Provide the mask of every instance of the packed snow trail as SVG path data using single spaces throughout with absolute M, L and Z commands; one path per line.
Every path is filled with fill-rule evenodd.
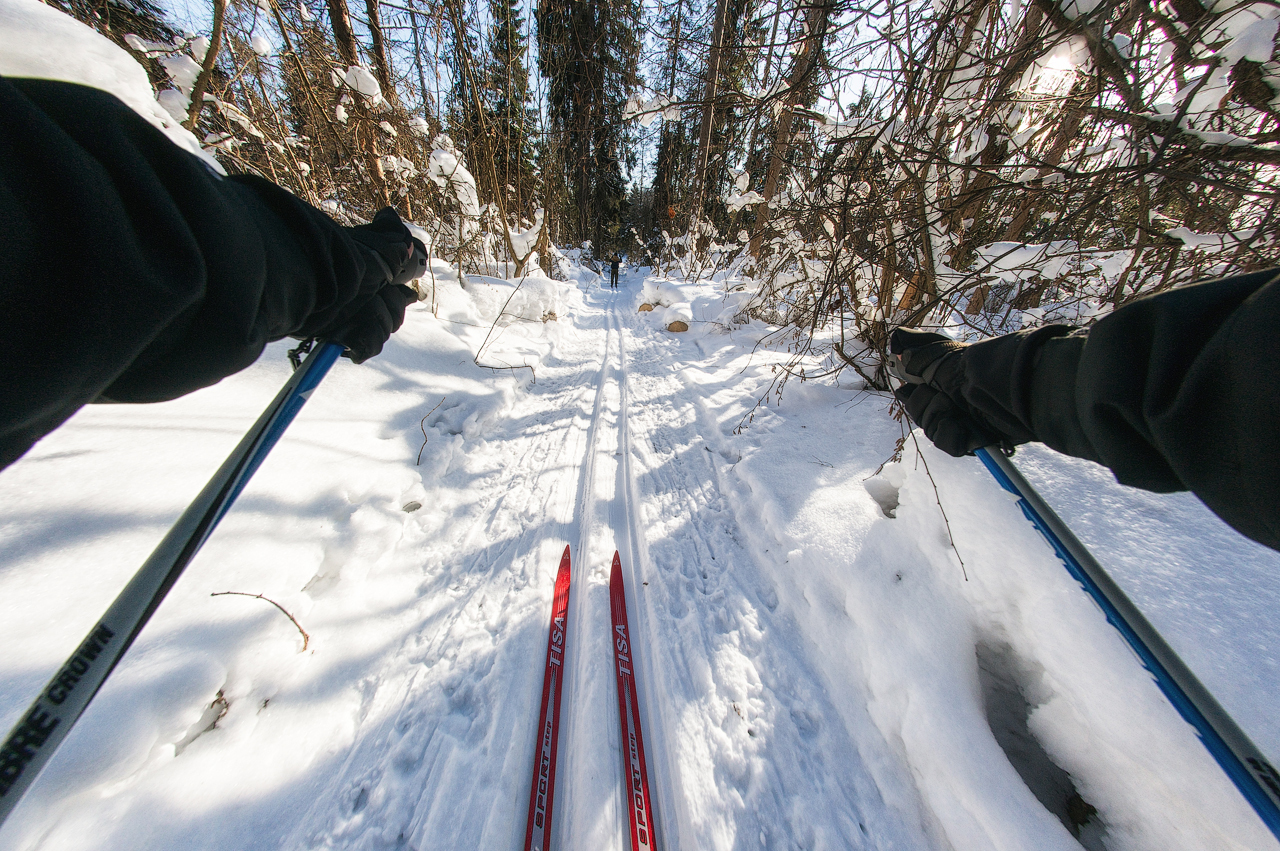
M 626 836 L 609 638 L 608 565 L 614 548 L 626 553 L 661 848 L 734 847 L 744 835 L 770 843 L 827 833 L 808 806 L 838 813 L 840 845 L 885 831 L 877 787 L 839 727 L 823 729 L 822 685 L 802 665 L 765 651 L 767 626 L 724 571 L 751 561 L 730 543 L 736 532 L 701 451 L 631 468 L 649 446 L 697 440 L 688 427 L 651 429 L 672 403 L 649 394 L 631 414 L 628 344 L 656 357 L 656 332 L 628 328 L 629 311 L 608 309 L 616 295 L 596 289 L 564 315 L 556 339 L 542 355 L 536 384 L 495 393 L 444 324 L 418 313 L 372 370 L 340 365 L 202 553 L 0 837 L 5 848 L 202 847 L 517 847 L 524 827 L 545 624 L 559 552 L 567 541 L 577 549 L 556 824 L 563 847 L 625 848 Z M 30 462 L 7 473 L 10 486 L 67 472 L 105 488 L 121 468 L 145 483 L 147 462 L 175 461 L 198 488 L 201 458 L 215 467 L 221 450 L 197 430 L 157 457 L 134 437 L 145 422 L 182 424 L 245 396 L 247 415 L 258 406 L 245 387 L 274 388 L 288 368 L 267 359 L 262 368 L 167 407 L 91 409 L 41 445 Z M 126 496 L 164 499 L 161 516 L 92 542 L 102 576 L 85 587 L 76 616 L 88 620 L 182 503 L 181 482 L 157 493 L 127 488 Z M 52 642 L 46 621 L 23 621 L 32 600 L 6 596 L 18 653 L 41 661 L 11 685 L 5 705 L 11 715 L 82 626 L 69 619 Z M 708 515 L 686 517 L 693 535 L 649 562 L 653 528 L 636 532 L 654 499 Z M 307 653 L 297 656 L 298 636 L 268 608 L 207 598 L 213 590 L 261 592 L 294 611 L 313 637 Z M 813 763 L 798 771 L 771 769 L 765 747 L 839 760 L 842 777 L 832 784 Z M 789 681 L 784 709 L 760 708 L 760 661 Z M 62 557 L 50 537 L 49 548 L 17 551 L 57 556 L 43 574 L 65 583 L 81 572 L 84 560 L 73 550 Z M 407 434 L 425 413 L 422 473 L 413 470 L 416 442 L 390 443 L 379 433 Z M 483 285 L 472 283 L 470 299 L 485 299 Z
M 413 659 L 431 667 L 420 685 L 399 686 L 396 671 L 374 677 L 380 683 L 394 683 L 388 700 L 398 706 L 374 727 L 359 733 L 341 776 L 331 782 L 328 800 L 318 799 L 303 824 L 324 821 L 324 814 L 354 810 L 360 815 L 352 833 L 345 828 L 348 816 L 329 817 L 332 827 L 321 834 L 307 827 L 285 846 L 311 847 L 350 843 L 371 827 L 386 838 L 390 824 L 403 823 L 395 838 L 424 846 L 503 847 L 506 812 L 514 803 L 497 797 L 490 805 L 492 825 L 471 838 L 455 829 L 456 812 L 486 797 L 479 787 L 528 784 L 526 729 L 533 704 L 516 699 L 504 700 L 505 717 L 493 719 L 488 735 L 511 734 L 511 752 L 499 755 L 500 778 L 468 769 L 468 760 L 448 753 L 449 741 L 434 760 L 418 755 L 430 751 L 442 721 L 430 716 L 431 692 L 454 672 L 436 670 L 452 644 L 466 643 L 453 624 L 469 630 L 470 597 L 480 598 L 476 609 L 503 584 L 513 556 L 546 552 L 548 533 L 573 544 L 575 566 L 570 612 L 556 807 L 552 825 L 557 847 L 587 846 L 604 850 L 625 847 L 620 760 L 615 749 L 599 746 L 606 738 L 598 726 L 610 682 L 607 582 L 607 558 L 596 554 L 612 546 L 618 527 L 598 524 L 598 513 L 616 488 L 617 384 L 609 379 L 619 337 L 605 311 L 589 302 L 570 320 L 578 323 L 579 345 L 565 346 L 560 365 L 544 363 L 537 383 L 527 391 L 543 400 L 531 421 L 541 426 L 564 421 L 528 439 L 529 447 L 509 466 L 494 503 L 470 537 L 492 541 L 500 513 L 524 514 L 529 521 L 514 545 L 484 550 L 485 571 L 464 570 L 472 582 L 463 598 L 447 602 L 448 621 L 436 629 L 432 645 Z M 463 682 L 462 691 L 501 689 L 500 677 L 483 671 L 476 683 Z M 412 755 L 412 768 L 404 779 L 388 784 L 386 762 L 395 762 L 401 774 L 404 751 Z M 381 809 L 364 816 L 372 789 L 379 789 Z M 474 716 L 481 711 L 468 693 L 465 711 Z M 458 776 L 472 774 L 474 786 L 458 785 Z M 506 637 L 502 652 L 519 654 Z M 465 679 L 477 672 L 460 670 L 455 675 Z M 498 739 L 485 742 L 500 752 Z M 567 421 L 559 412 L 574 411 Z M 390 668 L 405 667 L 396 659 Z
M 653 331 L 628 327 L 630 312 L 614 308 L 607 313 L 605 353 L 592 432 L 594 447 L 584 465 L 579 552 L 586 581 L 575 588 L 573 622 L 592 625 L 571 634 L 566 681 L 568 720 L 563 730 L 567 814 L 557 814 L 559 847 L 625 848 L 626 804 L 618 779 L 621 775 L 608 624 L 608 566 L 612 550 L 623 552 L 637 656 L 638 678 L 660 848 L 731 848 L 741 844 L 769 847 L 808 836 L 841 847 L 928 847 L 920 826 L 886 809 L 875 778 L 866 771 L 860 751 L 838 728 L 822 729 L 824 685 L 797 660 L 767 650 L 771 638 L 783 630 L 754 599 L 758 570 L 735 538 L 742 537 L 728 501 L 712 488 L 713 474 L 691 420 L 679 438 L 694 444 L 635 476 L 632 459 L 647 454 L 632 439 L 632 418 L 654 425 L 653 413 L 670 420 L 673 410 L 692 413 L 692 402 L 650 397 L 632 414 L 628 348 L 635 342 L 651 357 L 663 344 Z M 680 568 L 666 573 L 652 569 L 648 541 L 671 531 L 641 514 L 641 503 L 656 498 L 688 527 L 671 556 Z M 768 766 L 770 746 L 792 754 L 808 754 L 802 765 Z M 649 361 L 651 370 L 669 378 L 677 369 L 664 359 Z M 746 589 L 727 578 L 732 571 L 749 576 Z M 773 684 L 786 698 L 781 712 L 773 705 Z M 672 436 L 636 438 L 646 443 L 672 440 Z M 615 300 L 629 291 L 625 275 Z M 827 757 L 837 776 L 822 767 Z M 875 733 L 865 745 L 875 748 Z
M 852 736 L 829 699 L 830 686 L 793 651 L 807 644 L 788 610 L 781 610 L 774 583 L 753 556 L 744 527 L 757 519 L 739 515 L 737 498 L 723 489 L 719 465 L 727 460 L 709 446 L 719 432 L 675 351 L 681 343 L 671 335 L 636 323 L 630 299 L 615 314 L 621 331 L 620 394 L 627 415 L 621 419 L 623 475 L 618 480 L 618 523 L 635 530 L 631 561 L 644 568 L 643 581 L 628 576 L 640 654 L 642 699 L 649 745 L 663 848 L 812 847 L 903 848 L 937 847 L 937 836 L 919 817 L 918 802 L 901 777 L 877 776 L 875 768 L 889 758 L 885 743 L 868 723 Z M 673 827 L 678 825 L 679 844 L 671 844 Z
M 903 432 L 858 385 L 792 384 L 783 404 L 752 409 L 785 353 L 757 347 L 768 326 L 732 320 L 731 284 L 624 279 L 616 294 L 578 265 L 576 285 L 531 278 L 522 285 L 476 275 L 463 290 L 439 264 L 435 302 L 417 304 L 379 359 L 337 365 L 0 834 L 0 849 L 518 848 L 523 842 L 554 572 L 566 543 L 573 547 L 574 572 L 554 825 L 559 848 L 627 849 L 627 828 L 609 632 L 608 566 L 615 548 L 625 568 L 660 849 L 1079 849 L 1065 825 L 1067 798 L 1042 805 L 1028 787 L 1048 778 L 1098 807 L 1099 819 L 1079 841 L 1111 851 L 1275 847 L 1110 629 L 980 467 L 921 448 L 876 472 Z M 248 371 L 172 404 L 90 407 L 0 476 L 2 515 L 0 722 L 13 721 L 288 375 L 282 343 Z M 1204 509 L 1149 495 L 1138 500 L 1096 476 L 1088 485 L 1131 534 L 1171 510 L 1178 526 L 1212 536 Z M 1214 563 L 1248 565 L 1250 606 L 1276 599 L 1275 556 L 1214 536 Z M 634 311 L 651 286 L 661 287 L 691 331 L 669 334 L 661 317 Z M 1265 722 L 1266 652 L 1234 697 Z M 1025 455 L 1062 490 L 1089 471 L 1029 449 Z M 1009 731 L 1050 766 L 1024 782 L 1006 754 Z M 260 593 L 286 607 L 312 636 L 307 651 L 291 623 L 262 600 L 208 595 L 226 590 Z M 1178 582 L 1200 581 L 1189 559 L 1177 558 Z M 968 582 L 937 509 L 945 503 Z M 1268 648 L 1265 618 L 1250 639 Z

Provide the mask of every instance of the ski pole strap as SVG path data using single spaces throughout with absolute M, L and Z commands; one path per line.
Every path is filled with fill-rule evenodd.
M 0 825 L 4 822 L 177 580 L 343 350 L 343 346 L 327 343 L 309 355 L 221 467 L 178 520 L 77 649 L 57 671 L 0 746 Z
M 1002 488 L 1018 497 L 1018 504 L 1027 518 L 1039 530 L 1070 573 L 1101 608 L 1108 621 L 1119 631 L 1175 709 L 1195 730 L 1204 745 L 1273 834 L 1280 840 L 1280 774 L 1270 763 L 1077 538 L 998 448 L 986 447 L 975 452 Z

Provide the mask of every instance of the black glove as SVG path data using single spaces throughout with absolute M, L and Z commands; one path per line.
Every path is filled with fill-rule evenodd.
M 950 361 L 955 361 L 966 346 L 937 333 L 916 331 L 899 327 L 892 332 L 890 340 L 891 356 L 888 365 L 890 373 L 904 383 L 917 384 L 930 384 L 950 354 L 957 355 Z
M 347 228 L 352 238 L 370 251 L 369 256 L 383 268 L 387 281 L 393 284 L 406 284 L 424 274 L 426 270 L 426 254 L 424 245 L 411 235 L 394 209 L 388 206 L 379 211 L 371 223 Z
M 895 392 L 911 419 L 924 430 L 927 437 L 940 449 L 955 457 L 972 454 L 975 449 L 995 444 L 1013 445 L 1031 438 L 1019 438 L 999 430 L 978 410 L 966 401 L 966 385 L 962 355 L 965 345 L 939 334 L 899 328 L 891 332 L 888 371 L 903 383 Z
M 411 235 L 394 209 L 387 207 L 378 212 L 369 224 L 347 228 L 353 240 L 366 249 L 365 255 L 368 262 L 380 269 L 380 274 L 370 269 L 365 278 L 366 286 L 371 280 L 378 289 L 343 310 L 343 316 L 318 335 L 322 339 L 342 344 L 348 350 L 343 354 L 357 364 L 378 355 L 389 336 L 401 327 L 407 305 L 417 300 L 418 293 L 405 284 L 425 273 L 426 253 L 423 244 Z
M 337 330 L 323 335 L 323 339 L 341 344 L 348 350 L 343 354 L 357 364 L 361 363 L 379 354 L 390 335 L 402 325 L 406 307 L 418 299 L 417 292 L 404 284 L 387 284 L 363 302 Z

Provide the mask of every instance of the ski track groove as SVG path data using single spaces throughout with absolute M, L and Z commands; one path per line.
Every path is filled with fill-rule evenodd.
M 619 367 L 619 452 L 618 491 L 625 517 L 627 546 L 623 566 L 628 588 L 628 616 L 634 637 L 638 633 L 642 638 L 640 655 L 633 646 L 632 662 L 639 676 L 640 715 L 648 752 L 649 779 L 660 850 L 690 847 L 684 840 L 692 838 L 685 799 L 681 791 L 680 776 L 667 736 L 670 721 L 665 711 L 666 702 L 658 699 L 656 689 L 658 670 L 654 663 L 657 632 L 650 623 L 650 610 L 646 604 L 648 583 L 644 578 L 652 572 L 641 518 L 632 463 L 634 452 L 630 428 L 630 395 L 626 335 L 621 326 L 620 313 L 615 306 L 610 312 L 610 323 L 618 335 Z
M 536 588 L 539 602 L 554 573 L 539 545 L 559 532 L 574 548 L 553 844 L 557 848 L 628 849 L 611 658 L 605 666 L 608 617 L 607 587 L 591 546 L 613 542 L 622 554 L 632 632 L 638 638 L 637 673 L 660 850 L 817 847 L 912 848 L 910 816 L 885 803 L 821 677 L 786 647 L 804 643 L 797 613 L 781 608 L 770 572 L 788 570 L 781 556 L 762 547 L 760 530 L 745 531 L 740 514 L 757 508 L 751 500 L 734 507 L 733 474 L 716 421 L 682 373 L 690 351 L 676 338 L 645 326 L 595 297 L 578 321 L 582 341 L 574 365 L 548 382 L 528 418 L 535 420 L 572 408 L 566 425 L 532 434 L 515 458 L 470 485 L 484 488 L 466 531 L 443 540 L 402 541 L 427 560 L 416 620 L 399 649 L 360 685 L 365 692 L 348 753 L 283 848 L 362 848 L 519 847 L 523 834 L 536 712 L 517 700 L 493 701 L 518 687 L 496 680 L 517 675 L 533 696 L 545 626 L 541 604 L 531 627 L 493 626 L 485 614 Z M 489 807 L 478 834 L 457 835 L 454 814 L 457 807 Z M 501 652 L 503 641 L 528 644 L 527 666 Z M 810 826 L 813 808 L 843 815 Z M 446 568 L 459 551 L 473 553 L 459 571 Z M 608 498 L 601 489 L 610 470 L 616 477 Z M 556 520 L 557 505 L 571 512 Z
M 794 616 L 779 609 L 765 553 L 756 554 L 726 493 L 720 448 L 719 428 L 703 405 L 679 400 L 697 397 L 682 375 L 682 343 L 634 323 L 641 372 L 626 371 L 642 393 L 634 417 L 654 427 L 631 447 L 642 479 L 632 478 L 631 487 L 645 496 L 644 504 L 633 506 L 640 556 L 650 581 L 640 605 L 649 668 L 662 671 L 670 698 L 659 705 L 659 735 L 675 741 L 664 749 L 684 754 L 692 795 L 682 794 L 679 773 L 658 780 L 667 795 L 678 795 L 679 844 L 667 848 L 811 847 L 892 848 L 920 847 L 898 841 L 916 832 L 887 807 L 867 770 L 854 737 L 845 729 L 820 676 L 784 647 L 797 643 Z M 816 835 L 805 813 L 814 808 L 841 814 L 839 835 Z M 688 701 L 678 725 L 661 721 L 677 713 L 671 702 Z M 670 804 L 664 799 L 658 822 L 669 831 Z M 713 778 L 714 791 L 708 790 L 702 772 Z
M 541 582 L 544 566 L 536 563 L 518 573 L 513 562 L 521 549 L 533 560 L 556 501 L 563 498 L 564 465 L 553 461 L 571 459 L 582 430 L 577 411 L 590 386 L 582 383 L 585 365 L 558 378 L 559 389 L 542 394 L 544 411 L 575 410 L 566 428 L 548 428 L 529 440 L 519 457 L 483 479 L 484 496 L 467 531 L 451 542 L 417 544 L 429 564 L 447 560 L 450 552 L 476 550 L 461 572 L 427 567 L 421 589 L 419 627 L 409 630 L 399 650 L 390 656 L 379 673 L 366 676 L 358 688 L 365 692 L 356 720 L 357 730 L 341 767 L 325 785 L 299 827 L 281 846 L 285 848 L 348 847 L 430 847 L 417 842 L 436 832 L 433 825 L 452 816 L 449 806 L 432 806 L 439 778 L 474 777 L 476 772 L 441 769 L 459 753 L 439 736 L 467 739 L 470 732 L 491 735 L 497 725 L 490 714 L 487 729 L 473 731 L 486 712 L 474 710 L 474 690 L 491 675 L 495 654 L 488 654 L 488 668 L 476 682 L 464 682 L 465 695 L 448 692 L 459 645 L 469 642 L 477 629 L 496 639 L 481 610 L 491 597 L 499 605 L 517 589 Z M 506 761 L 527 795 L 527 749 L 514 749 Z M 504 517 L 514 518 L 520 529 L 510 536 Z M 388 800 L 378 800 L 387 785 L 394 785 Z M 445 698 L 431 694 L 433 686 L 444 686 Z M 402 776 L 399 784 L 386 782 L 393 772 Z M 531 514 L 545 522 L 527 523 Z M 517 713 L 516 725 L 523 725 L 523 713 Z M 546 478 L 553 479 L 551 488 L 542 486 Z M 446 826 L 437 833 L 451 835 Z
M 580 698 L 591 678 L 590 636 L 587 625 L 592 622 L 587 592 L 592 568 L 590 561 L 592 522 L 595 510 L 596 458 L 602 436 L 601 427 L 605 412 L 605 389 L 609 367 L 609 352 L 612 335 L 607 324 L 602 321 L 604 336 L 595 383 L 595 393 L 579 470 L 573 517 L 565 538 L 572 542 L 573 575 L 570 596 L 567 640 L 565 649 L 566 671 L 559 747 L 557 791 L 553 816 L 552 848 L 572 848 L 572 822 L 564 810 L 565 804 L 575 796 L 575 783 L 582 785 L 576 774 L 578 751 L 569 743 L 582 743 L 583 731 L 592 728 L 585 701 Z M 616 823 L 620 823 L 621 811 L 616 803 L 611 814 Z

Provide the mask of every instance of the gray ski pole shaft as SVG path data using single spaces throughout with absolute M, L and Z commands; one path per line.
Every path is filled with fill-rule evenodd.
M 326 342 L 308 356 L 224 463 L 178 520 L 72 655 L 60 667 L 0 746 L 0 825 L 7 818 L 181 574 L 344 349 L 339 345 Z
M 1280 775 L 1264 756 L 1096 560 L 997 446 L 976 450 L 979 458 L 1005 490 L 1017 496 L 1022 512 L 1043 535 L 1073 577 L 1098 604 L 1111 624 L 1119 631 L 1175 709 L 1195 730 L 1201 741 L 1276 838 L 1280 840 Z

